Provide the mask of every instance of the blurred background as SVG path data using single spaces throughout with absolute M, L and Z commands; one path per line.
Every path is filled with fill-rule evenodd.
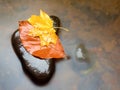
M 0 0 L 0 90 L 120 90 L 120 0 Z M 20 62 L 13 50 L 11 43 L 11 36 L 14 31 L 18 29 L 18 21 L 27 19 L 34 14 L 39 15 L 39 10 L 41 9 L 50 15 L 54 15 L 59 17 L 61 21 L 61 26 L 69 29 L 70 32 L 60 31 L 59 36 L 63 45 L 65 49 L 66 54 L 71 58 L 67 59 L 64 59 L 60 61 L 56 62 L 56 70 L 53 76 L 50 81 L 46 84 L 41 86 L 42 85 L 37 85 L 29 79 L 29 78 L 24 72 Z M 78 48 L 86 51 L 80 53 L 85 53 L 85 59 L 83 60 L 78 59 L 76 55 Z

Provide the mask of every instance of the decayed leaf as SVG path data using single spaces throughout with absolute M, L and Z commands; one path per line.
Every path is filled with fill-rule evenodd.
M 39 45 L 41 44 L 41 41 L 39 37 L 35 37 L 28 35 L 29 31 L 34 28 L 28 21 L 21 21 L 19 22 L 19 26 L 20 38 L 22 43 L 24 47 L 28 52 L 34 56 L 41 58 L 64 58 L 65 56 L 64 50 L 61 43 L 60 42 L 59 38 L 57 36 L 57 39 L 56 44 L 50 43 L 49 46 L 43 46 Z

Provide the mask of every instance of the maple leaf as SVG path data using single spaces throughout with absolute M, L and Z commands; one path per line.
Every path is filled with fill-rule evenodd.
M 36 37 L 39 37 L 40 38 L 41 46 L 45 46 L 46 45 L 47 46 L 51 43 L 56 44 L 57 38 L 57 34 L 56 36 L 55 30 L 53 26 L 53 22 L 51 18 L 48 16 L 50 15 L 48 15 L 44 12 L 41 10 L 40 11 L 40 15 L 39 16 L 35 15 L 32 15 L 28 20 L 28 21 L 34 28 L 30 30 L 29 35 Z

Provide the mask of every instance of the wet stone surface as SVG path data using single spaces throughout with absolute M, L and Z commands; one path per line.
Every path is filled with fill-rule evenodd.
M 19 30 L 17 30 L 13 33 L 12 37 L 12 41 L 11 39 L 13 47 L 13 48 L 16 54 L 20 60 L 23 66 L 24 71 L 25 71 L 34 82 L 37 83 L 43 84 L 49 81 L 53 74 L 55 69 L 55 63 L 54 59 L 41 59 L 33 56 L 26 51 L 22 44 L 20 39 Z M 54 22 L 54 27 L 59 27 L 60 25 L 60 21 L 58 17 L 54 16 L 50 16 L 51 18 Z M 60 29 L 56 29 L 56 33 L 58 33 L 58 30 Z
M 53 59 L 49 59 L 45 60 L 41 59 L 38 58 L 33 56 L 26 51 L 22 44 L 20 40 L 19 33 L 18 29 L 13 35 L 12 38 L 12 44 L 15 52 L 19 58 L 23 66 L 23 68 L 28 75 L 29 73 L 30 78 L 34 81 L 37 82 L 35 81 L 45 82 L 49 81 L 49 80 L 54 72 L 55 67 L 55 63 Z

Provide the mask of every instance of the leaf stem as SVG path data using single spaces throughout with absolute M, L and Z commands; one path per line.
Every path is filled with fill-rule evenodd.
M 55 27 L 53 28 L 57 28 L 67 31 L 69 31 L 69 29 L 62 27 Z

